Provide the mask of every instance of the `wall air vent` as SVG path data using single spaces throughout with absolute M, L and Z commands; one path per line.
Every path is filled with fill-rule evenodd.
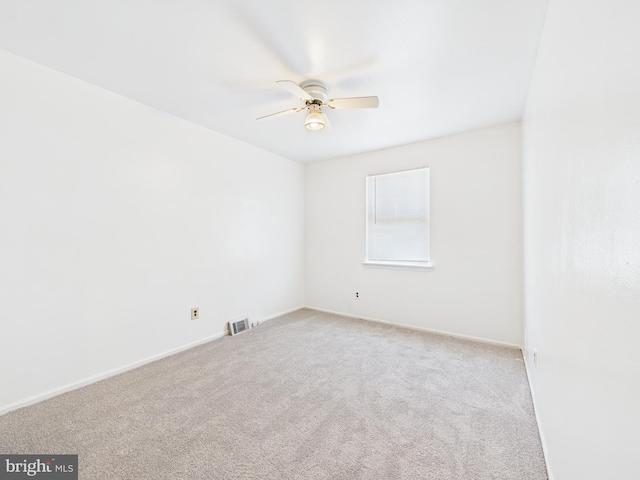
M 233 336 L 246 331 L 250 329 L 250 325 L 248 317 L 244 317 L 239 319 L 230 321 L 229 324 L 229 328 L 232 336 Z

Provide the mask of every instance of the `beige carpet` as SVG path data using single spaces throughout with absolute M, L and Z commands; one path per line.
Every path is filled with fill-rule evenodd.
M 498 479 L 521 480 L 547 478 L 522 358 L 518 351 L 300 309 L 235 337 L 226 337 L 120 375 L 0 417 L 0 453 L 79 453 L 80 479 L 456 479 L 465 480 Z

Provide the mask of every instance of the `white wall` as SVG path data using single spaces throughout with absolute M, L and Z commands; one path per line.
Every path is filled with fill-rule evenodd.
M 640 449 L 640 61 L 640 2 L 620 0 L 601 2 L 574 0 L 551 0 L 523 126 L 525 247 L 525 306 L 527 363 L 551 472 L 556 480 L 640 479 L 638 456 Z M 532 361 L 533 349 L 538 351 L 538 369 Z
M 304 166 L 295 163 L 0 51 L 0 410 L 25 399 L 223 332 L 225 321 L 244 314 L 259 320 L 303 305 Z M 190 322 L 190 308 L 201 308 L 201 319 Z
M 425 142 L 306 165 L 306 302 L 308 306 L 364 317 L 520 345 L 522 341 L 521 143 L 519 122 Z M 429 272 L 386 269 L 362 266 L 365 252 L 365 175 L 412 168 L 423 165 L 431 166 L 431 253 L 435 269 Z

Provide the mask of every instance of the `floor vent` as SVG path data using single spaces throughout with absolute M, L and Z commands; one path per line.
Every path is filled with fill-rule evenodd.
M 231 335 L 236 335 L 240 333 L 244 332 L 250 329 L 250 326 L 248 317 L 244 317 L 236 320 L 230 321 L 229 324 Z

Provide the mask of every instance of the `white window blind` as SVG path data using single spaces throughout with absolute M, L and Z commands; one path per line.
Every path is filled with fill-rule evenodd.
M 429 265 L 429 167 L 399 172 L 367 176 L 367 231 L 366 262 L 415 265 Z

